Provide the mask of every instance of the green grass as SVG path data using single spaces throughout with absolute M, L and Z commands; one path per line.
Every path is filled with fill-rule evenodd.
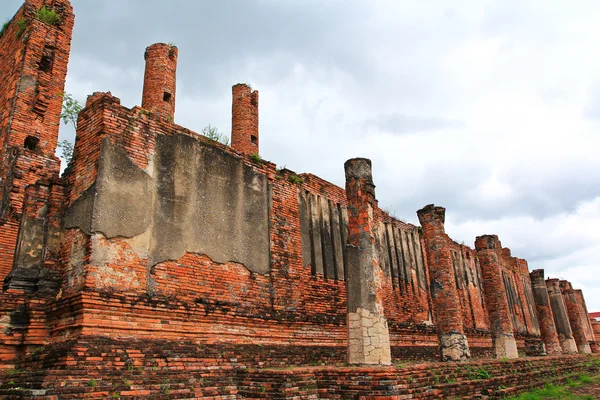
M 590 377 L 589 375 L 581 374 L 577 374 L 567 380 L 564 386 L 560 386 L 547 384 L 544 388 L 537 389 L 529 392 L 524 393 L 518 396 L 508 398 L 511 400 L 544 400 L 548 399 L 569 400 L 595 400 L 592 396 L 585 395 L 581 396 L 573 394 L 569 389 L 581 387 L 587 384 L 600 381 L 600 376 L 594 377 Z
M 39 20 L 44 23 L 51 25 L 58 25 L 61 21 L 60 15 L 53 10 L 43 6 L 35 12 L 35 18 Z

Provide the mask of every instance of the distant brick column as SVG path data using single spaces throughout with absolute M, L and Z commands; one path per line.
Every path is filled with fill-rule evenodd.
M 586 338 L 588 342 L 593 353 L 599 352 L 594 331 L 593 330 L 589 317 L 589 313 L 587 307 L 586 302 L 581 289 L 574 289 L 574 294 L 577 301 L 579 305 L 581 312 L 582 319 L 585 329 Z
M 371 161 L 367 159 L 356 158 L 348 160 L 345 164 L 346 189 L 348 212 L 347 265 L 347 295 L 348 363 L 353 364 L 391 364 L 391 355 L 387 320 L 384 315 L 381 285 L 384 278 L 379 262 L 375 242 L 373 215 L 373 207 L 375 200 L 375 187 L 372 180 Z
M 249 85 L 240 83 L 232 86 L 232 122 L 231 145 L 233 148 L 245 154 L 259 154 L 259 133 L 258 102 L 259 92 L 256 90 L 252 91 L 252 89 Z
M 146 48 L 144 57 L 146 62 L 142 100 L 142 108 L 143 108 L 168 121 L 173 122 L 175 111 L 176 89 L 176 71 L 178 55 L 178 51 L 177 47 L 162 43 L 156 43 Z
M 423 238 L 425 242 L 433 308 L 435 314 L 442 361 L 465 361 L 470 357 L 470 353 L 467 339 L 464 333 L 461 305 L 456 287 L 456 283 L 449 239 L 445 233 L 444 225 L 445 219 L 445 208 L 432 205 L 427 205 L 417 213 L 423 232 Z
M 536 306 L 542 339 L 545 345 L 547 354 L 550 355 L 562 354 L 562 350 L 560 344 L 549 299 L 548 292 L 544 278 L 544 269 L 538 269 L 531 272 L 530 276 L 532 284 L 532 288 Z
M 574 339 L 567 311 L 559 285 L 559 279 L 547 279 L 546 282 L 550 303 L 559 340 L 563 353 L 569 354 L 578 353 L 577 346 Z
M 488 310 L 496 357 L 499 358 L 518 358 L 518 353 L 506 290 L 504 284 L 501 267 L 497 251 L 501 251 L 501 245 L 496 235 L 484 235 L 476 238 L 475 247 L 477 251 L 481 269 L 485 302 Z
M 600 352 L 600 346 L 598 342 L 600 339 L 600 322 L 593 318 L 590 318 L 590 322 L 592 327 L 595 339 L 594 341 L 595 345 L 591 346 L 593 352 L 596 353 Z
M 560 288 L 566 308 L 573 335 L 579 352 L 586 354 L 591 354 L 591 349 L 585 334 L 584 317 L 587 319 L 587 315 L 583 316 L 573 289 L 571 283 L 562 279 L 559 283 Z

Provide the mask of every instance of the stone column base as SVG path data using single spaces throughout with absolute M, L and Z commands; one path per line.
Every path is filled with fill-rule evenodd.
M 580 353 L 587 354 L 591 354 L 592 352 L 591 348 L 588 342 L 578 346 L 578 350 Z
M 385 317 L 371 313 L 370 311 L 359 307 L 355 312 L 348 313 L 348 360 L 349 364 L 370 365 L 391 365 L 391 354 L 388 325 Z
M 512 334 L 499 333 L 493 340 L 496 358 L 500 359 L 504 358 L 511 359 L 518 358 L 518 351 L 515 338 Z
M 451 333 L 447 334 L 441 334 L 439 338 L 440 342 L 441 361 L 467 361 L 471 357 L 467 339 L 465 335 L 457 333 Z
M 564 354 L 574 354 L 578 353 L 577 345 L 576 344 L 574 339 L 572 338 L 561 338 L 560 340 L 562 349 Z

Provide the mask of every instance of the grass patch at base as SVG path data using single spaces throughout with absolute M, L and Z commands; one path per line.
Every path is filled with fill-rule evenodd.
M 581 387 L 591 383 L 598 382 L 600 381 L 600 376 L 591 377 L 591 376 L 583 374 L 577 374 L 567 379 L 564 385 L 560 386 L 548 384 L 543 388 L 524 393 L 518 396 L 510 397 L 509 400 L 544 400 L 548 399 L 569 400 L 595 400 L 594 397 L 587 395 L 577 395 L 572 393 L 570 389 Z

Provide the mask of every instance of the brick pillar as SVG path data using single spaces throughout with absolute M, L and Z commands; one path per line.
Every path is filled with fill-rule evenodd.
M 495 353 L 497 358 L 518 358 L 518 353 L 507 295 L 502 274 L 502 270 L 497 251 L 502 251 L 500 243 L 496 235 L 484 235 L 476 238 L 475 247 L 477 251 L 481 269 L 485 302 L 489 314 L 491 331 L 492 331 Z
M 371 160 L 356 158 L 345 162 L 346 192 L 348 205 L 348 228 L 349 232 L 347 242 L 347 295 L 348 363 L 353 364 L 391 364 L 391 355 L 387 320 L 384 315 L 381 285 L 384 278 L 379 262 L 375 244 L 375 225 L 373 221 L 373 208 L 375 200 L 375 193 L 371 170 Z
M 563 353 L 570 354 L 576 353 L 578 352 L 569 321 L 567 311 L 559 285 L 559 279 L 547 279 L 546 282 L 550 303 L 559 340 Z
M 259 154 L 259 134 L 258 130 L 259 126 L 258 113 L 258 90 L 253 90 L 249 85 L 240 83 L 232 86 L 232 122 L 231 145 L 233 148 L 245 154 Z
M 538 314 L 538 321 L 540 326 L 541 336 L 546 348 L 547 355 L 554 355 L 561 354 L 562 350 L 560 344 L 549 299 L 548 292 L 544 278 L 544 269 L 538 269 L 531 272 L 530 275 L 533 293 L 536 305 L 536 309 Z
M 469 346 L 464 332 L 462 314 L 459 297 L 456 288 L 456 282 L 449 239 L 445 233 L 444 227 L 445 215 L 445 208 L 428 205 L 416 212 L 423 229 L 423 237 L 426 249 L 433 309 L 434 311 L 440 346 L 441 361 L 466 361 L 470 356 Z
M 176 72 L 178 53 L 177 47 L 162 43 L 156 43 L 146 48 L 144 57 L 146 62 L 144 80 L 142 99 L 142 108 L 143 108 L 168 121 L 173 123 L 175 111 L 176 87 Z
M 589 314 L 583 293 L 581 289 L 574 289 L 574 294 L 577 301 L 579 305 L 581 312 L 582 319 L 587 340 L 593 353 L 597 353 L 598 351 L 596 339 L 589 317 Z
M 28 186 L 25 191 L 25 196 L 23 204 L 23 210 L 12 270 L 5 279 L 3 290 L 14 289 L 32 293 L 37 291 L 38 280 L 44 260 L 46 237 L 46 228 L 48 213 L 48 198 L 51 190 L 49 182 L 41 182 L 37 184 Z
M 573 337 L 575 340 L 579 352 L 586 354 L 591 354 L 591 349 L 585 334 L 584 317 L 587 319 L 587 315 L 583 316 L 573 289 L 571 283 L 562 279 L 559 283 L 560 288 L 566 308 L 570 325 L 572 330 Z
M 592 352 L 596 353 L 600 353 L 600 347 L 598 341 L 599 339 L 600 341 L 600 322 L 593 318 L 590 318 L 590 321 L 594 335 L 595 339 L 594 341 L 594 345 L 591 345 Z

